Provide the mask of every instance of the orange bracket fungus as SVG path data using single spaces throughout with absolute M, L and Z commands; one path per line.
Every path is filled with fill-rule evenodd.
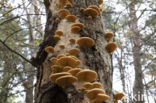
M 91 8 L 97 11 L 99 15 L 101 13 L 100 9 L 95 5 L 91 5 L 87 8 Z
M 81 51 L 77 48 L 73 48 L 71 49 L 66 53 L 69 53 L 71 55 L 78 55 L 80 52 Z
M 60 40 L 60 36 L 58 35 L 54 35 L 54 38 L 55 42 L 59 41 Z
M 59 48 L 64 49 L 65 49 L 65 45 L 59 45 Z
M 115 93 L 114 98 L 116 100 L 122 100 L 125 95 L 123 94 L 125 93 Z
M 96 80 L 97 76 L 97 73 L 93 71 L 88 69 L 85 69 L 83 70 L 78 73 L 77 73 L 76 77 L 80 80 L 79 81 L 91 82 L 95 80 Z
M 53 53 L 54 52 L 54 48 L 51 46 L 49 46 L 45 48 L 45 52 L 49 53 Z
M 110 32 L 107 32 L 107 34 L 106 32 L 104 36 L 108 43 L 109 42 L 110 42 L 114 36 L 114 34 Z
M 117 48 L 117 44 L 113 42 L 106 44 L 105 49 L 106 49 L 108 53 L 113 53 Z
M 55 73 L 62 72 L 63 71 L 63 67 L 59 65 L 53 65 L 52 68 L 52 72 Z
M 81 28 L 82 29 L 84 29 L 84 24 L 80 23 L 75 23 L 70 26 L 72 27 L 77 26 Z
M 71 8 L 72 6 L 73 5 L 69 2 L 67 2 L 65 6 Z
M 75 44 L 76 40 L 73 38 L 71 38 L 69 39 L 70 43 Z
M 95 44 L 94 40 L 88 37 L 81 37 L 81 38 L 77 40 L 77 44 L 82 47 L 89 48 L 95 45 Z
M 56 23 L 60 23 L 60 19 L 58 18 L 56 18 L 56 21 L 55 19 Z
M 66 9 L 62 9 L 58 11 L 58 16 L 63 19 L 68 15 L 70 15 L 70 12 Z
M 71 75 L 76 76 L 76 74 L 80 72 L 81 71 L 83 70 L 79 68 L 74 68 L 76 69 L 72 69 L 68 71 Z
M 62 36 L 63 35 L 63 31 L 59 30 L 56 30 L 55 33 L 55 35 Z
M 65 66 L 63 69 L 63 72 L 68 72 L 69 70 L 73 69 L 73 68 L 69 66 Z
M 52 83 L 55 83 L 56 79 L 62 76 L 69 75 L 71 74 L 67 72 L 62 72 L 60 73 L 51 74 L 50 77 L 49 77 Z
M 76 22 L 74 21 L 78 18 L 74 15 L 69 15 L 65 17 L 68 22 Z
M 58 84 L 58 85 L 63 87 L 66 86 L 70 85 L 78 80 L 77 79 L 77 78 L 71 75 L 64 75 L 66 76 L 62 76 L 56 79 L 56 84 Z
M 71 28 L 71 32 L 75 34 L 78 34 L 80 32 L 81 28 L 78 26 L 72 26 Z
M 98 11 L 95 11 L 97 10 L 90 8 L 88 8 L 84 10 L 84 14 L 88 15 L 89 16 L 93 17 L 93 18 L 98 16 Z

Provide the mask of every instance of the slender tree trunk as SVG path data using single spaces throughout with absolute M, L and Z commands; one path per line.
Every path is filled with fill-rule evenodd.
M 135 80 L 133 90 L 134 97 L 135 95 L 137 99 L 138 98 L 140 97 L 137 97 L 141 94 L 142 96 L 144 93 L 144 88 L 143 83 L 142 79 L 143 81 L 143 76 L 141 62 L 141 47 L 140 38 L 140 34 L 138 28 L 138 19 L 137 21 L 135 6 L 136 0 L 131 0 L 131 2 L 129 6 L 130 10 L 130 29 L 132 33 L 132 37 L 131 39 L 132 43 L 133 59 L 135 60 L 133 60 L 135 72 Z M 140 102 L 138 103 L 144 103 L 144 101 Z
M 43 43 L 40 45 L 40 49 L 37 55 L 37 56 L 34 60 L 34 65 L 38 67 L 37 80 L 35 94 L 35 103 L 87 103 L 87 101 L 79 102 L 84 98 L 83 94 L 82 94 L 78 92 L 73 88 L 68 88 L 64 89 L 50 82 L 49 77 L 51 73 L 51 69 L 52 63 L 48 60 L 50 59 L 49 57 L 44 50 L 45 47 L 50 45 L 54 47 L 55 46 L 56 47 L 61 44 L 64 44 L 66 48 L 60 52 L 56 53 L 59 54 L 66 53 L 66 50 L 70 50 L 68 49 L 75 47 L 70 45 L 69 45 L 67 37 L 71 37 L 70 33 L 70 23 L 63 20 L 62 19 L 60 23 L 56 23 L 55 21 L 57 17 L 57 9 L 54 9 L 54 1 L 44 0 L 47 16 L 47 21 Z M 99 76 L 98 80 L 96 80 L 101 82 L 106 93 L 107 94 L 111 97 L 111 100 L 107 103 L 112 103 L 113 101 L 112 96 L 113 98 L 112 87 L 112 71 L 110 55 L 107 53 L 105 49 L 106 41 L 104 37 L 104 29 L 100 15 L 92 20 L 88 20 L 86 16 L 82 13 L 80 12 L 80 8 L 86 8 L 90 5 L 98 5 L 97 0 L 74 0 L 73 4 L 72 2 L 73 7 L 71 8 L 67 8 L 70 12 L 71 14 L 75 15 L 79 18 L 79 22 L 83 23 L 85 26 L 84 30 L 80 31 L 80 35 L 74 35 L 77 39 L 83 36 L 87 37 L 91 37 L 95 42 L 95 46 L 91 48 L 87 49 L 82 49 L 81 47 L 81 52 L 79 58 L 81 60 L 81 64 L 83 64 L 79 67 L 91 69 L 97 72 Z M 61 41 L 60 41 L 56 44 L 53 39 L 54 34 L 57 29 L 61 29 L 64 33 L 65 34 L 61 37 Z M 72 95 L 69 99 L 69 94 Z M 55 56 L 57 55 L 52 55 Z

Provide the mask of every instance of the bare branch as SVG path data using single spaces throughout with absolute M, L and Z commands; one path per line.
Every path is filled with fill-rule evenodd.
M 9 47 L 9 46 L 5 44 L 5 41 L 4 43 L 1 39 L 0 42 L 9 50 L 19 56 L 24 60 L 29 63 L 32 64 L 31 61 L 26 58 L 22 55 L 17 52 Z

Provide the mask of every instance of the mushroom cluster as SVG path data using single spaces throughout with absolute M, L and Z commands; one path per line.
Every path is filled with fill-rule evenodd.
M 84 94 L 86 99 L 91 103 L 101 103 L 110 99 L 110 98 L 105 92 L 102 88 L 102 84 L 100 82 L 96 82 L 97 76 L 98 76 L 96 72 L 92 70 L 88 69 L 83 69 L 83 65 L 81 65 L 82 60 L 81 62 L 79 59 L 81 53 L 80 49 L 81 47 L 86 49 L 89 48 L 93 47 L 95 45 L 95 41 L 92 38 L 88 37 L 81 37 L 78 35 L 72 35 L 81 33 L 80 31 L 84 29 L 84 24 L 79 22 L 78 16 L 70 14 L 69 10 L 63 8 L 66 7 L 72 7 L 73 0 L 58 0 L 56 4 L 56 6 L 58 9 L 57 15 L 58 15 L 55 22 L 59 24 L 58 25 L 57 29 L 54 34 L 54 38 L 53 38 L 56 45 L 55 47 L 49 46 L 45 47 L 45 52 L 49 54 L 54 53 L 54 55 L 50 56 L 49 55 L 52 66 L 51 67 L 52 74 L 48 77 L 52 83 L 54 83 L 63 88 L 65 88 L 70 85 L 74 86 L 77 91 Z M 87 15 L 89 19 L 90 19 L 94 18 L 101 14 L 101 10 L 95 5 L 91 5 L 87 7 L 89 8 L 84 9 L 82 8 L 80 9 L 83 13 Z M 116 43 L 112 42 L 110 42 L 114 36 L 113 33 L 106 33 L 104 36 L 108 43 L 105 47 L 108 53 L 113 53 L 114 51 L 117 47 Z M 120 98 L 116 95 L 115 97 L 114 95 L 114 101 L 117 101 L 122 98 Z M 99 5 L 103 3 L 103 0 L 98 0 Z M 65 27 L 58 27 L 61 25 L 67 26 Z M 71 28 L 68 30 L 66 29 Z M 56 49 L 59 48 L 58 50 Z
M 96 5 L 90 5 L 89 7 L 85 9 L 81 8 L 81 11 L 89 17 L 87 18 L 91 20 L 93 18 L 98 17 L 96 16 L 100 15 L 101 11 Z
M 111 54 L 112 53 L 117 49 L 117 44 L 114 42 L 109 42 L 113 39 L 114 35 L 112 32 L 108 32 L 104 34 L 104 36 L 108 43 L 106 44 L 105 48 L 107 51 L 107 52 Z

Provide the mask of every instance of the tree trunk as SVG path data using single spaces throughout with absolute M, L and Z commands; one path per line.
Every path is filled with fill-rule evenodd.
M 44 2 L 45 4 L 47 16 L 47 21 L 43 43 L 40 45 L 40 49 L 38 53 L 36 58 L 34 60 L 34 65 L 38 67 L 37 80 L 35 94 L 35 103 L 88 103 L 87 101 L 83 101 L 84 97 L 82 93 L 77 92 L 74 88 L 71 87 L 64 89 L 50 82 L 49 77 L 51 73 L 51 69 L 52 63 L 48 60 L 50 59 L 49 57 L 44 50 L 45 47 L 50 45 L 54 47 L 55 46 L 56 47 L 61 44 L 64 44 L 66 48 L 60 52 L 56 53 L 52 56 L 57 56 L 55 55 L 62 53 L 60 54 L 66 53 L 66 51 L 77 46 L 71 46 L 68 42 L 68 37 L 72 37 L 78 39 L 83 36 L 87 37 L 91 37 L 95 42 L 95 46 L 91 48 L 88 49 L 80 48 L 81 52 L 79 56 L 82 65 L 79 67 L 83 68 L 86 68 L 91 69 L 97 72 L 98 74 L 98 80 L 96 80 L 101 82 L 105 90 L 106 94 L 110 96 L 111 100 L 107 102 L 109 103 L 113 103 L 112 82 L 112 71 L 110 55 L 107 53 L 105 49 L 106 41 L 104 37 L 104 26 L 101 19 L 101 15 L 91 20 L 87 20 L 87 16 L 80 12 L 80 8 L 86 8 L 90 5 L 98 5 L 97 0 L 76 0 L 72 3 L 73 7 L 71 8 L 67 8 L 70 12 L 71 14 L 75 15 L 80 19 L 78 21 L 84 24 L 85 26 L 84 30 L 81 31 L 79 35 L 74 34 L 70 35 L 70 27 L 71 23 L 64 21 L 66 20 L 61 20 L 60 24 L 55 22 L 55 21 L 57 17 L 57 9 L 54 9 L 54 0 L 53 0 L 49 2 L 49 0 L 45 0 Z M 61 38 L 61 40 L 57 43 L 54 42 L 53 37 L 56 30 L 61 30 L 65 33 L 64 34 Z M 69 99 L 69 94 L 72 95 Z
M 136 12 L 135 7 L 136 0 L 131 0 L 131 2 L 129 6 L 130 8 L 130 27 L 132 34 L 131 40 L 132 44 L 133 58 L 135 60 L 133 60 L 135 72 L 135 80 L 133 90 L 133 94 L 136 98 L 136 99 L 138 98 L 139 100 L 139 96 L 140 94 L 143 95 L 144 93 L 143 81 L 141 80 L 143 80 L 143 76 L 141 64 L 141 47 L 140 38 L 140 34 L 138 28 L 138 24 L 137 26 L 138 21 L 136 16 Z M 140 103 L 144 103 L 144 101 L 142 100 L 140 101 L 138 102 Z

